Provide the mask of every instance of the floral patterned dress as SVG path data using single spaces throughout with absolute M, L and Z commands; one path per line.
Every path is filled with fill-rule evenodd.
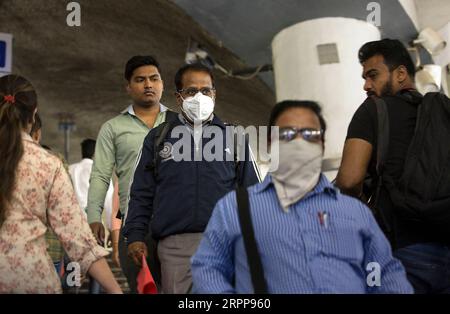
M 59 159 L 35 144 L 29 135 L 23 133 L 24 154 L 18 166 L 15 185 L 11 204 L 6 213 L 6 220 L 0 228 L 0 293 L 62 293 L 61 284 L 51 259 L 47 252 L 45 234 L 48 228 L 52 229 L 58 237 L 71 260 L 78 263 L 81 276 L 84 276 L 92 263 L 109 253 L 96 243 L 85 217 L 80 209 L 68 175 Z

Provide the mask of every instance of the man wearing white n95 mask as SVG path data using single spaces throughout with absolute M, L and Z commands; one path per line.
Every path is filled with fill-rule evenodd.
M 195 96 L 190 96 L 184 99 L 183 99 L 181 91 L 179 94 L 183 101 L 182 106 L 182 110 L 186 118 L 191 122 L 198 122 L 200 123 L 208 119 L 212 114 L 214 110 L 214 102 L 213 98 L 214 89 L 205 86 L 202 90 L 198 90 L 194 88 L 190 89 L 186 89 L 185 94 L 190 95 L 196 92 Z
M 138 265 L 143 253 L 147 256 L 147 249 L 143 240 L 150 227 L 153 236 L 158 242 L 157 252 L 161 265 L 161 280 L 163 293 L 189 293 L 192 282 L 190 267 L 190 259 L 196 250 L 217 200 L 233 189 L 237 183 L 247 186 L 257 183 L 258 179 L 254 164 L 249 157 L 238 162 L 228 155 L 233 148 L 227 140 L 227 129 L 224 123 L 213 113 L 215 97 L 214 77 L 210 69 L 200 64 L 190 64 L 179 69 L 175 77 L 177 103 L 182 108 L 178 118 L 151 131 L 145 138 L 141 154 L 136 165 L 134 177 L 131 185 L 127 216 L 125 221 L 124 234 L 128 240 L 128 252 Z M 215 154 L 219 159 L 207 159 L 208 147 L 215 147 Z M 175 147 L 184 142 L 182 155 L 187 154 L 185 159 L 178 158 L 179 152 Z M 250 155 L 248 146 L 244 146 L 246 157 Z M 181 138 L 176 136 L 178 131 L 182 132 Z M 207 136 L 213 134 L 218 136 Z
M 406 278 L 405 272 L 400 262 L 392 257 L 390 246 L 368 208 L 356 199 L 343 195 L 321 173 L 326 124 L 316 103 L 308 101 L 285 101 L 276 105 L 272 111 L 269 124 L 279 127 L 279 132 L 272 132 L 271 147 L 280 147 L 278 152 L 271 149 L 272 160 L 278 154 L 279 167 L 267 175 L 262 183 L 243 189 L 230 192 L 217 203 L 198 249 L 192 260 L 193 291 L 199 293 L 412 293 L 412 288 Z

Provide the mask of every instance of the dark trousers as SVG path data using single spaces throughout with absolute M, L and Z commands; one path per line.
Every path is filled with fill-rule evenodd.
M 137 292 L 137 285 L 136 278 L 139 273 L 140 269 L 128 255 L 127 252 L 127 245 L 121 231 L 119 238 L 119 257 L 121 265 L 122 270 L 127 279 L 130 290 L 131 293 L 136 294 Z M 155 239 L 154 241 L 149 233 L 145 239 L 148 251 L 147 263 L 149 267 L 159 291 L 161 284 L 161 268 L 157 254 L 156 250 L 157 248 Z
M 407 278 L 412 285 L 416 294 L 450 294 L 450 247 L 436 243 L 421 243 L 408 246 L 394 251 L 394 256 L 400 260 L 405 268 L 407 273 Z

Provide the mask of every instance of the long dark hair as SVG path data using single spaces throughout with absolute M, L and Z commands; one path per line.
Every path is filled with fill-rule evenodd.
M 16 178 L 16 171 L 20 160 L 23 154 L 22 134 L 21 133 L 29 124 L 33 122 L 33 117 L 37 104 L 37 96 L 33 87 L 29 81 L 22 77 L 17 75 L 7 75 L 0 78 L 0 177 L 0 228 L 6 219 L 6 212 L 11 200 Z

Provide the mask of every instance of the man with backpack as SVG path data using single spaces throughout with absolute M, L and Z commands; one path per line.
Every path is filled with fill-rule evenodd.
M 450 123 L 450 101 L 446 96 L 438 93 L 429 93 L 424 97 L 415 90 L 414 79 L 415 67 L 405 47 L 398 40 L 384 39 L 364 44 L 359 51 L 359 60 L 363 67 L 364 88 L 368 97 L 355 113 L 350 123 L 343 153 L 342 161 L 336 181 L 337 186 L 345 193 L 368 201 L 380 225 L 390 240 L 396 257 L 400 259 L 406 269 L 409 280 L 417 293 L 450 293 Z
M 250 157 L 251 152 L 245 144 L 245 159 L 238 162 L 233 156 L 234 147 L 229 145 L 228 127 L 213 113 L 216 94 L 213 74 L 209 68 L 200 64 L 188 64 L 179 69 L 175 76 L 177 102 L 182 112 L 173 120 L 169 121 L 150 131 L 145 140 L 136 164 L 134 176 L 130 189 L 130 196 L 124 229 L 124 234 L 128 240 L 128 253 L 139 266 L 143 253 L 146 257 L 148 253 L 144 240 L 150 225 L 153 238 L 158 241 L 157 251 L 161 266 L 162 293 L 189 293 L 192 284 L 190 266 L 190 259 L 196 250 L 215 204 L 221 197 L 234 188 L 238 183 L 247 186 L 258 183 L 257 169 Z M 211 159 L 205 155 L 215 147 L 214 157 L 219 157 Z

